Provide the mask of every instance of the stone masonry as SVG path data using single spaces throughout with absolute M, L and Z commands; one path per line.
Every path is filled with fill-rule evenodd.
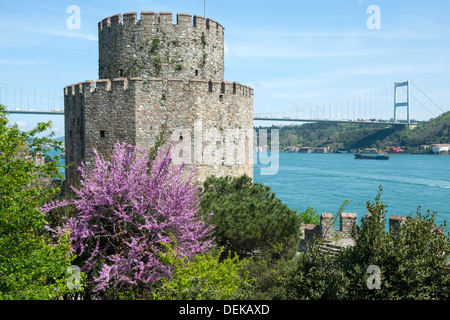
M 309 224 L 303 225 L 301 228 L 302 235 L 300 240 L 299 251 L 302 251 L 312 244 L 318 239 L 323 239 L 326 247 L 331 250 L 353 245 L 354 242 L 351 236 L 353 228 L 357 226 L 357 213 L 341 213 L 339 221 L 340 221 L 339 231 L 334 228 L 334 216 L 330 213 L 323 213 L 320 217 L 320 225 Z M 402 223 L 406 221 L 406 217 L 395 215 L 391 215 L 389 218 L 389 231 L 394 234 L 397 233 Z
M 225 176 L 253 175 L 253 89 L 236 82 L 224 81 L 224 28 L 215 21 L 198 16 L 178 13 L 176 23 L 172 23 L 173 13 L 141 12 L 139 21 L 136 13 L 119 14 L 103 19 L 99 24 L 99 80 L 82 82 L 65 87 L 65 114 L 66 162 L 80 165 L 83 161 L 89 168 L 94 162 L 94 148 L 103 156 L 110 155 L 115 142 L 124 141 L 148 151 L 152 147 L 164 122 L 172 133 L 171 141 L 184 146 L 181 152 L 189 168 L 195 166 L 195 180 L 201 183 L 208 175 Z M 71 166 L 66 172 L 66 184 L 73 185 L 80 178 L 76 166 Z M 231 154 L 234 161 L 228 161 L 227 154 Z

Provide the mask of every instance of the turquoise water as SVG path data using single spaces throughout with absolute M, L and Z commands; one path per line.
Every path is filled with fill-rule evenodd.
M 298 211 L 304 211 L 309 205 L 317 210 L 318 214 L 326 212 L 336 212 L 344 200 L 348 199 L 353 201 L 344 211 L 358 213 L 358 219 L 367 212 L 365 204 L 369 199 L 373 203 L 377 194 L 378 186 L 382 184 L 384 192 L 381 199 L 387 206 L 387 217 L 391 214 L 406 216 L 421 206 L 424 213 L 427 209 L 437 212 L 436 224 L 440 225 L 445 221 L 450 221 L 450 156 L 440 155 L 425 155 L 393 154 L 389 161 L 363 160 L 355 160 L 353 154 L 327 154 L 279 153 L 279 169 L 277 175 L 261 175 L 260 168 L 265 167 L 259 163 L 254 166 L 254 181 L 268 185 L 285 204 Z

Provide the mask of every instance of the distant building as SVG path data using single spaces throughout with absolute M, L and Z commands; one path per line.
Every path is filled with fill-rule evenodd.
M 294 153 L 298 153 L 300 148 L 296 147 L 288 147 L 284 150 L 286 150 L 286 152 Z
M 405 153 L 405 150 L 401 148 L 396 147 L 392 147 L 388 150 L 387 151 L 388 153 L 393 154 L 400 154 Z
M 302 153 L 311 153 L 313 150 L 313 148 L 309 147 L 301 147 L 300 149 L 299 147 L 299 152 Z
M 317 147 L 319 148 L 315 148 L 314 151 L 316 153 L 327 153 L 328 151 L 328 147 Z
M 433 143 L 432 148 L 433 153 L 437 154 L 444 153 L 448 153 L 450 149 L 450 144 L 434 144 Z

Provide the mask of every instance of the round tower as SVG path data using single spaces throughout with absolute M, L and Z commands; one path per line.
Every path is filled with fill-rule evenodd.
M 65 170 L 67 185 L 74 185 L 80 178 L 77 166 L 84 162 L 89 171 L 96 160 L 95 148 L 99 155 L 107 157 L 111 155 L 114 145 L 118 141 L 125 141 L 144 150 L 153 149 L 163 125 L 172 133 L 168 142 L 176 146 L 175 159 L 185 164 L 186 173 L 195 168 L 195 180 L 201 184 L 210 175 L 223 176 L 253 176 L 253 89 L 237 82 L 224 81 L 224 28 L 213 20 L 187 14 L 177 14 L 175 24 L 172 13 L 140 12 L 140 20 L 135 12 L 108 16 L 99 23 L 99 77 L 97 81 L 87 81 L 65 87 L 65 133 L 66 161 L 77 164 Z
M 173 23 L 173 14 L 168 12 L 141 12 L 139 21 L 136 12 L 119 14 L 103 19 L 99 24 L 99 79 L 129 78 L 136 77 L 148 78 L 159 77 L 164 79 L 175 78 L 205 79 L 223 81 L 224 75 L 224 28 L 213 20 L 187 14 L 177 14 L 175 23 Z

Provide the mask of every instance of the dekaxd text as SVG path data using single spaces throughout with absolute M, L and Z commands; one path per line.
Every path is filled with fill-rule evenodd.
M 186 306 L 180 307 L 179 314 L 182 315 L 201 315 L 205 316 L 209 318 L 212 314 L 216 313 L 220 313 L 226 315 L 265 315 L 269 314 L 270 310 L 269 305 L 258 305 L 236 304 L 226 304 L 222 306 L 222 308 L 213 307 L 191 306 L 190 307 L 188 303 Z

